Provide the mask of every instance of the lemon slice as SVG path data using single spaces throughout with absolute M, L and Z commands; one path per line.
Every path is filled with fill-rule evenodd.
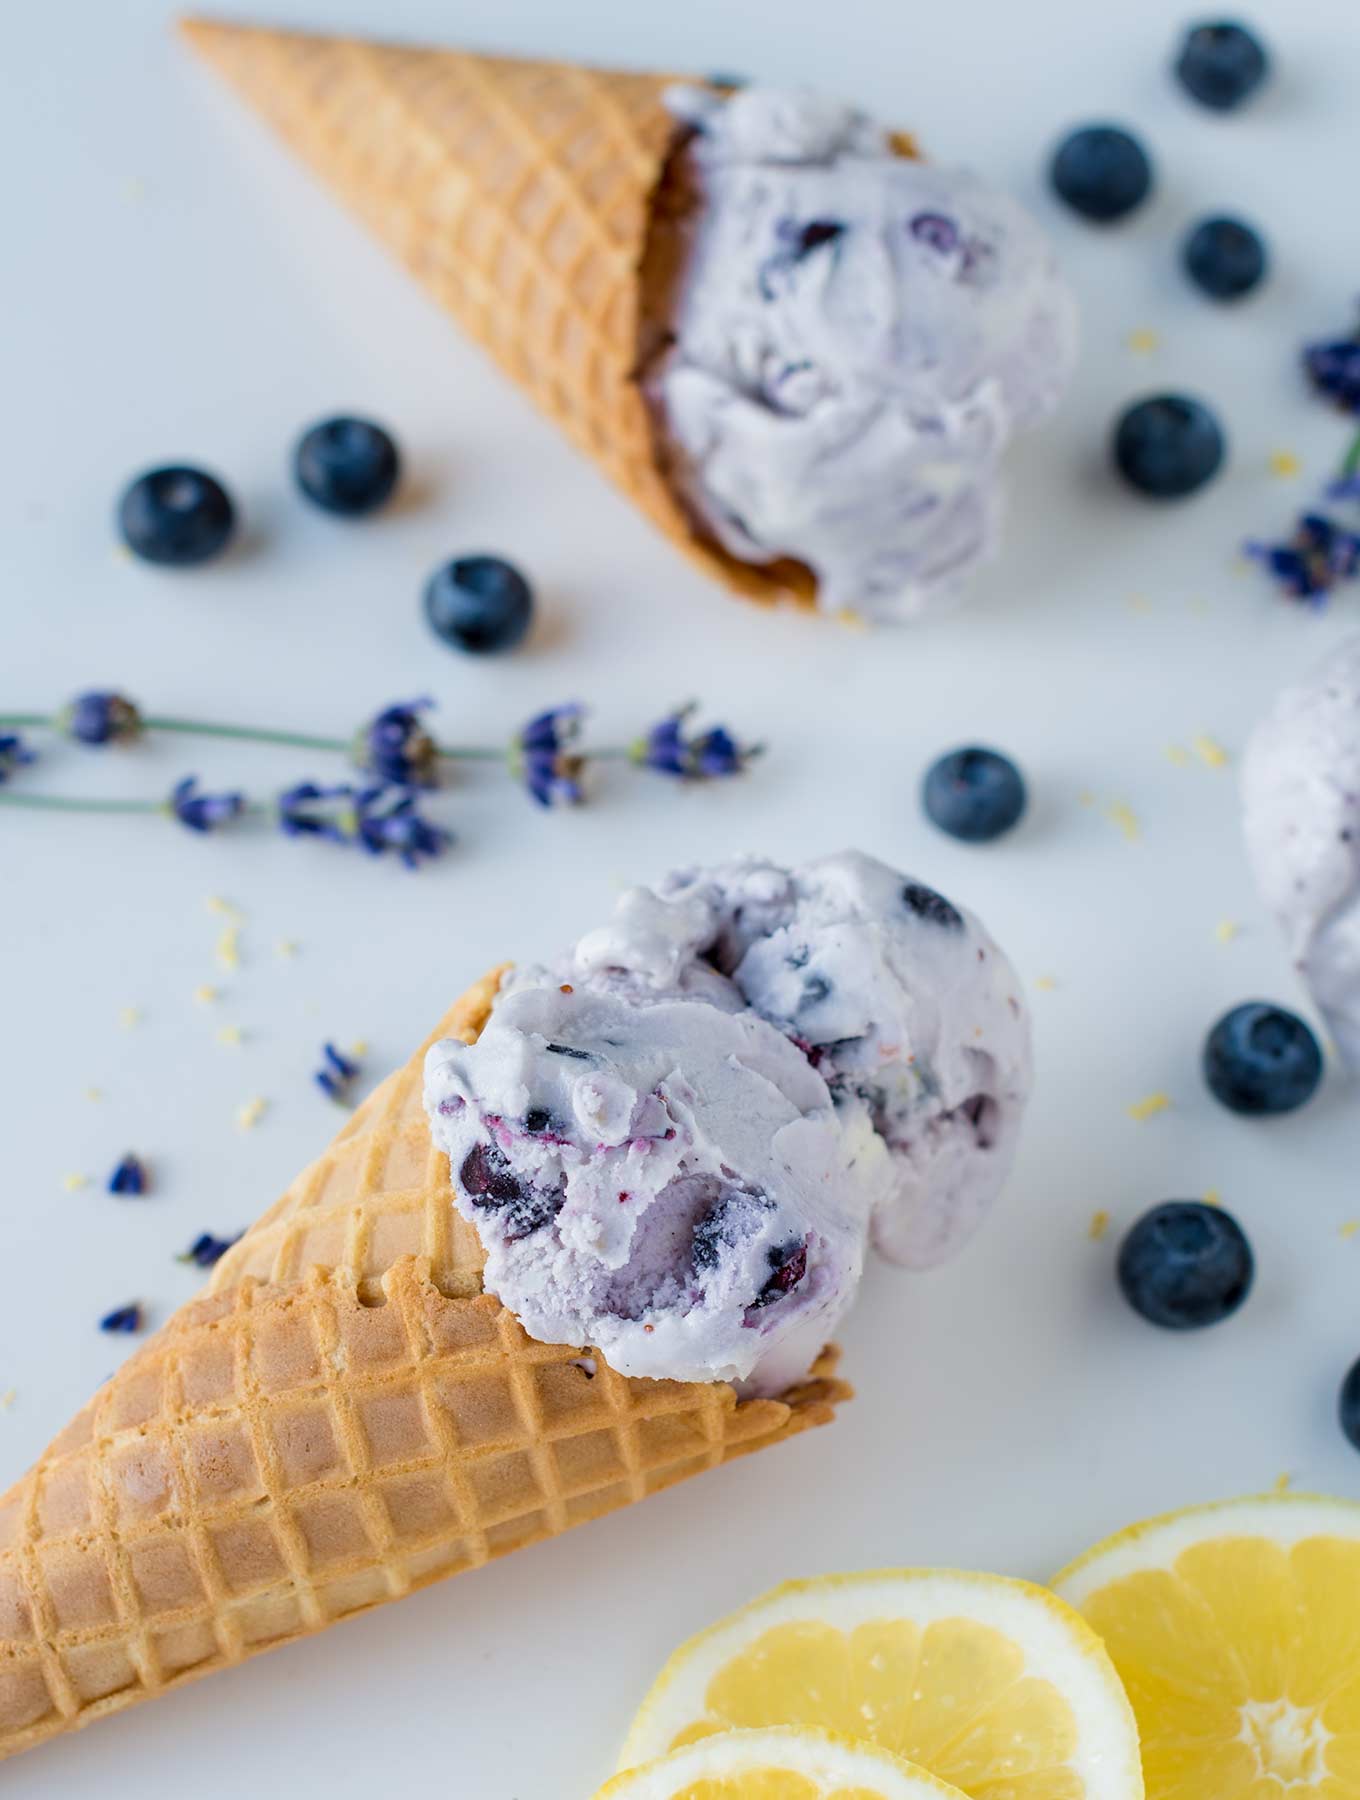
M 1001 1578 L 952 1572 L 903 1570 L 829 1577 L 784 1585 L 687 1643 L 673 1656 L 640 1708 L 620 1763 L 625 1769 L 729 1730 L 775 1726 L 816 1727 L 869 1742 L 922 1767 L 978 1800 L 1138 1800 L 1143 1791 L 1134 1718 L 1108 1656 L 1096 1637 L 1077 1615 L 1046 1591 Z
M 1141 1728 L 1149 1800 L 1356 1800 L 1360 1795 L 1360 1504 L 1286 1495 L 1209 1506 L 1138 1525 L 1098 1546 L 1063 1573 L 1054 1585 L 1101 1633 L 1128 1688 Z
M 596 1800 L 963 1800 L 956 1789 L 884 1751 L 821 1731 L 773 1729 L 733 1732 L 705 1739 L 617 1777 L 597 1793 Z

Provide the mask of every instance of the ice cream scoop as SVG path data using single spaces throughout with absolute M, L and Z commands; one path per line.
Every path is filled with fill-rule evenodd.
M 801 564 L 814 572 L 819 606 L 879 620 L 904 620 L 951 593 L 996 545 L 1003 452 L 1014 433 L 1041 423 L 1056 407 L 1074 363 L 1075 305 L 1037 225 L 1011 200 L 971 175 L 898 155 L 888 134 L 859 112 L 808 94 L 755 87 L 727 96 L 696 88 L 674 89 L 670 104 L 693 129 L 670 177 L 674 195 L 653 232 L 675 274 L 666 325 L 644 374 L 664 469 L 700 522 L 732 556 L 759 565 Z
M 1243 821 L 1248 852 L 1261 895 L 1283 930 L 1296 965 L 1347 1064 L 1360 1069 L 1360 635 L 1346 639 L 1301 682 L 1286 688 L 1252 735 L 1244 761 L 1242 783 Z
M 760 860 L 680 873 L 622 896 L 611 923 L 587 935 L 556 965 L 511 976 L 475 1046 L 441 1041 L 426 1060 L 426 1103 L 436 1143 L 449 1155 L 457 1209 L 476 1226 L 487 1254 L 485 1285 L 543 1342 L 592 1344 L 623 1374 L 738 1382 L 750 1393 L 778 1393 L 803 1373 L 854 1298 L 869 1237 L 891 1259 L 923 1267 L 950 1255 L 976 1226 L 1007 1172 L 1030 1082 L 1028 1020 L 1011 967 L 976 919 L 925 886 L 853 852 L 790 871 Z

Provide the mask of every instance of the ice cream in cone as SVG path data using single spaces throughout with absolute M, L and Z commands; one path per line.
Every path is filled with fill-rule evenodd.
M 582 1348 L 537 1344 L 482 1286 L 480 1241 L 451 1205 L 448 1161 L 432 1147 L 422 1104 L 424 1047 L 361 1106 L 331 1146 L 218 1264 L 206 1292 L 177 1313 L 116 1373 L 0 1503 L 0 1758 L 594 1517 L 826 1420 L 850 1391 L 834 1377 L 834 1352 L 780 1400 L 740 1400 L 727 1384 L 624 1379 Z M 498 986 L 493 973 L 457 1003 L 435 1036 L 476 1039 Z
M 431 294 L 677 547 L 738 594 L 888 620 L 910 617 L 950 593 L 996 545 L 1000 457 L 1014 431 L 1042 421 L 1057 403 L 1074 355 L 1072 304 L 1040 232 L 1015 205 L 971 178 L 917 162 L 910 138 L 881 129 L 852 108 L 759 88 L 734 94 L 675 78 L 191 21 L 186 36 L 420 279 Z

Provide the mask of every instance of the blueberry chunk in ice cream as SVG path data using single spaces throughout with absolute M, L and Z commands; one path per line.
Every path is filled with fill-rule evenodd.
M 678 874 L 622 895 L 611 923 L 585 936 L 555 965 L 509 977 L 475 1046 L 445 1040 L 428 1054 L 425 1098 L 436 1142 L 449 1155 L 455 1205 L 477 1228 L 486 1253 L 485 1284 L 541 1341 L 591 1345 L 626 1375 L 740 1382 L 746 1392 L 777 1393 L 804 1374 L 854 1297 L 870 1240 L 891 1260 L 924 1267 L 953 1253 L 977 1225 L 1008 1169 L 1030 1081 L 1028 1021 L 1011 967 L 975 918 L 928 887 L 855 853 L 788 870 L 756 860 Z
M 1247 849 L 1261 896 L 1283 930 L 1297 969 L 1327 1023 L 1344 1062 L 1360 1069 L 1360 634 L 1346 639 L 1302 681 L 1285 689 L 1252 736 L 1244 759 L 1242 782 L 1243 819 Z
M 691 129 L 668 174 L 650 252 L 669 300 L 643 346 L 643 372 L 663 469 L 701 529 L 743 562 L 811 571 L 820 607 L 887 621 L 912 617 L 951 592 L 996 545 L 1002 454 L 1014 433 L 1041 423 L 1056 407 L 1075 358 L 1075 307 L 1040 230 L 1014 202 L 972 176 L 902 156 L 890 136 L 860 113 L 808 94 L 752 87 L 731 95 L 677 88 L 670 103 Z

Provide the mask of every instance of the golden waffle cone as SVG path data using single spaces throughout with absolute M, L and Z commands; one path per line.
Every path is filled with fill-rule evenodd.
M 126 1362 L 0 1503 L 0 1757 L 565 1529 L 829 1419 L 850 1390 L 834 1377 L 834 1350 L 783 1400 L 739 1401 L 729 1385 L 622 1379 L 597 1356 L 529 1340 L 511 1314 L 481 1289 L 479 1240 L 450 1204 L 448 1161 L 432 1147 L 421 1102 L 424 1047 L 364 1103 L 326 1151 L 218 1264 L 209 1284 Z M 434 1035 L 475 1039 L 487 1018 L 500 974 L 494 971 L 458 1002 Z
M 189 40 L 396 254 L 428 291 L 676 546 L 729 587 L 754 600 L 815 602 L 810 571 L 789 561 L 762 568 L 738 561 L 696 528 L 658 469 L 653 431 L 636 375 L 647 301 L 642 276 L 656 200 L 679 129 L 661 99 L 675 75 L 627 73 L 188 20 L 183 28 Z

